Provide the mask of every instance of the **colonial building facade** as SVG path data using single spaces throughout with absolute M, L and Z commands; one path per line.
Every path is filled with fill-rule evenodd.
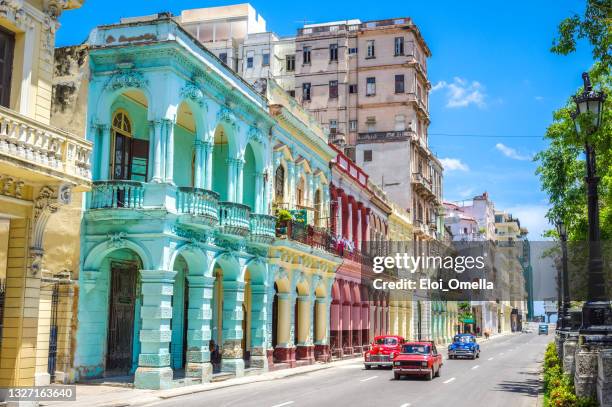
M 95 142 L 93 191 L 88 197 L 84 223 L 81 283 L 75 365 L 80 380 L 104 376 L 133 374 L 136 388 L 168 388 L 177 385 L 175 371 L 183 370 L 187 381 L 196 383 L 210 380 L 213 373 L 241 376 L 248 368 L 262 370 L 314 362 L 315 355 L 328 360 L 330 295 L 339 259 L 325 246 L 291 239 L 272 213 L 278 199 L 288 198 L 288 211 L 299 205 L 312 209 L 313 217 L 304 222 L 315 227 L 328 215 L 330 170 L 325 164 L 334 156 L 321 130 L 313 130 L 305 113 L 278 94 L 261 95 L 203 47 L 168 14 L 139 19 L 129 19 L 117 25 L 98 27 L 88 40 L 91 75 L 89 83 L 88 138 Z M 279 167 L 288 174 L 278 190 Z
M 0 353 L 0 387 L 43 385 L 55 380 L 62 380 L 71 363 L 70 354 L 74 281 L 78 276 L 78 259 L 81 192 L 89 188 L 91 143 L 85 141 L 82 134 L 73 134 L 52 126 L 50 120 L 55 32 L 59 25 L 57 19 L 64 10 L 81 7 L 82 1 L 54 1 L 38 2 L 21 0 L 0 3 L 0 44 L 2 62 L 0 66 Z

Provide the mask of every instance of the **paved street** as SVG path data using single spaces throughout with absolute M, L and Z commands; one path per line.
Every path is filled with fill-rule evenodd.
M 273 407 L 290 406 L 392 406 L 396 407 L 439 406 L 467 407 L 482 406 L 535 406 L 539 383 L 538 369 L 547 343 L 552 340 L 552 336 L 539 336 L 535 334 L 516 334 L 481 343 L 481 358 L 474 360 L 445 360 L 440 377 L 430 382 L 416 378 L 405 378 L 400 381 L 394 381 L 390 370 L 365 370 L 358 359 L 354 363 L 285 379 L 245 385 L 190 395 L 152 404 L 156 406 L 192 406 L 211 405 L 220 407 L 241 406 Z

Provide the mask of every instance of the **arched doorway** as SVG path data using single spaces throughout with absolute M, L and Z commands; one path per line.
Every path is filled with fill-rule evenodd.
M 105 376 L 124 375 L 130 374 L 135 367 L 135 360 L 138 352 L 135 346 L 135 339 L 137 335 L 137 326 L 138 320 L 137 315 L 139 307 L 139 271 L 142 265 L 139 259 L 132 251 L 123 249 L 115 252 L 108 256 L 107 262 L 110 282 L 108 302 L 109 306 Z
M 188 265 L 185 259 L 182 255 L 178 255 L 174 262 L 173 270 L 177 272 L 175 276 L 172 300 L 172 311 L 171 328 L 172 334 L 170 346 L 171 362 L 172 369 L 181 369 L 185 366 L 186 360 L 188 320 L 188 301 L 189 297 L 187 276 L 189 273 Z
M 296 347 L 299 342 L 301 337 L 300 326 L 300 320 L 301 322 L 300 315 L 300 308 L 299 291 L 296 287 L 295 296 L 296 296 L 294 308 L 294 345 L 296 345 Z
M 217 265 L 216 265 L 213 271 L 214 280 L 213 287 L 212 312 L 212 322 L 210 346 L 210 358 L 214 373 L 220 372 L 221 368 L 222 331 L 223 321 L 223 273 L 221 268 Z
M 278 308 L 278 294 L 279 292 L 277 283 L 275 281 L 274 286 L 274 294 L 272 308 L 272 331 L 271 335 L 272 341 L 272 345 L 273 349 L 277 347 L 278 341 L 278 319 L 279 315 Z
M 174 155 L 172 172 L 173 182 L 179 186 L 195 186 L 195 152 L 196 130 L 195 115 L 189 104 L 184 101 L 179 106 L 177 112 L 176 123 L 174 126 Z

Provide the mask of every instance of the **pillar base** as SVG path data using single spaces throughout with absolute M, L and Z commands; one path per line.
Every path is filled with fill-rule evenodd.
M 574 335 L 570 334 L 563 343 L 563 368 L 564 372 L 568 374 L 573 378 L 575 374 L 575 355 L 578 343 L 578 337 L 576 332 Z
M 298 345 L 296 349 L 296 360 L 300 360 L 307 361 L 310 363 L 314 363 L 314 345 Z
M 135 373 L 134 384 L 134 388 L 145 389 L 151 389 L 155 390 L 162 389 L 168 389 L 173 387 L 173 370 L 169 367 L 158 368 L 148 367 L 138 367 Z
M 612 405 L 612 349 L 602 349 L 598 355 L 598 371 L 597 384 L 596 388 L 598 401 L 601 406 L 607 406 Z
M 187 362 L 185 369 L 185 375 L 190 378 L 199 379 L 204 383 L 212 381 L 213 368 L 210 362 L 199 363 Z
M 250 368 L 255 368 L 259 369 L 268 370 L 268 361 L 267 350 L 263 348 L 259 347 L 252 347 L 250 354 Z
M 574 383 L 576 395 L 580 397 L 596 397 L 597 365 L 597 351 L 582 346 L 576 351 L 575 358 L 575 372 Z
M 331 361 L 331 358 L 330 349 L 329 345 L 315 345 L 314 348 L 314 354 L 315 360 L 320 362 L 324 362 L 326 363 Z
M 274 359 L 275 363 L 286 363 L 290 365 L 290 367 L 295 367 L 296 363 L 296 347 L 277 347 L 274 351 Z
M 237 377 L 241 377 L 244 376 L 244 372 L 245 366 L 243 358 L 222 358 L 221 363 L 221 372 L 232 373 Z

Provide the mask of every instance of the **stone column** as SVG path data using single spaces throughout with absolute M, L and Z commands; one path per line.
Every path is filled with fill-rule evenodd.
M 264 197 L 265 193 L 264 182 L 264 174 L 260 172 L 255 174 L 255 207 L 251 209 L 255 213 L 267 213 L 264 206 Z
M 243 334 L 242 327 L 242 321 L 244 317 L 242 307 L 244 299 L 244 293 L 245 283 L 240 281 L 223 281 L 223 308 L 222 313 L 223 317 L 222 348 L 222 356 L 221 371 L 233 373 L 237 376 L 244 376 L 244 365 L 242 343 Z
M 308 329 L 305 340 L 301 341 L 297 337 L 295 338 L 296 348 L 296 359 L 301 360 L 305 360 L 311 363 L 314 361 L 314 350 L 312 340 L 313 331 L 312 326 L 313 320 L 313 309 L 312 305 L 314 301 L 314 295 L 304 295 L 302 296 L 298 296 L 296 300 L 299 308 L 302 319 L 307 318 L 307 325 Z M 299 324 L 301 321 L 295 321 L 295 324 Z M 305 324 L 301 324 L 302 328 Z
M 138 360 L 138 367 L 135 373 L 134 384 L 136 388 L 153 389 L 166 389 L 172 387 L 173 373 L 170 364 L 169 344 L 171 340 L 172 297 L 175 271 L 155 270 L 141 270 L 142 296 L 141 316 L 142 326 L 140 331 L 141 351 Z
M 236 190 L 235 194 L 236 198 L 236 202 L 241 203 L 245 203 L 243 202 L 244 170 L 244 166 L 245 162 L 243 158 L 236 159 L 236 185 L 235 183 Z
M 228 158 L 226 161 L 227 170 L 228 174 L 227 179 L 227 195 L 228 201 L 232 202 L 236 202 L 236 193 L 237 171 L 236 169 L 237 165 L 237 160 L 233 158 Z
M 208 190 L 212 190 L 212 184 L 213 160 L 212 156 L 214 147 L 214 144 L 210 143 L 204 143 L 204 152 L 206 165 L 205 166 L 206 169 L 204 175 L 204 188 Z
M 267 289 L 267 301 L 265 306 L 266 312 L 266 350 L 265 354 L 267 358 L 268 368 L 274 363 L 274 353 L 273 340 L 276 340 L 278 338 L 271 338 L 274 333 L 272 328 L 273 308 L 274 296 L 276 295 L 274 287 L 274 279 L 272 278 L 269 282 Z M 271 270 L 270 273 L 272 275 L 274 274 Z
M 173 182 L 174 156 L 174 120 L 165 119 L 163 122 L 163 131 L 165 135 L 166 146 L 165 151 L 165 182 L 172 184 Z
M 154 156 L 153 161 L 153 175 L 152 182 L 162 182 L 162 162 L 163 158 L 162 153 L 162 146 L 161 121 L 156 119 L 153 123 L 153 132 L 154 136 L 153 145 Z
M 269 296 L 269 291 L 267 286 L 263 284 L 253 284 L 251 290 L 251 343 L 250 364 L 251 368 L 259 368 L 264 370 L 268 370 L 268 360 L 267 356 L 268 342 L 268 303 L 273 300 Z
M 194 186 L 197 188 L 204 188 L 203 173 L 204 169 L 206 165 L 203 149 L 204 149 L 203 144 L 200 140 L 196 140 L 194 144 L 195 157 L 194 170 Z
M 287 193 L 288 197 L 289 208 L 294 208 L 296 203 L 296 182 L 295 177 L 296 173 L 295 168 L 295 164 L 292 162 L 287 162 L 288 182 L 288 189 Z
M 188 293 L 189 299 L 186 363 L 185 375 L 188 377 L 201 379 L 203 383 L 211 381 L 212 377 L 212 365 L 210 361 L 210 353 L 209 344 L 211 337 L 211 327 L 210 327 L 212 315 L 211 301 L 213 297 L 214 277 L 188 275 L 189 289 Z

